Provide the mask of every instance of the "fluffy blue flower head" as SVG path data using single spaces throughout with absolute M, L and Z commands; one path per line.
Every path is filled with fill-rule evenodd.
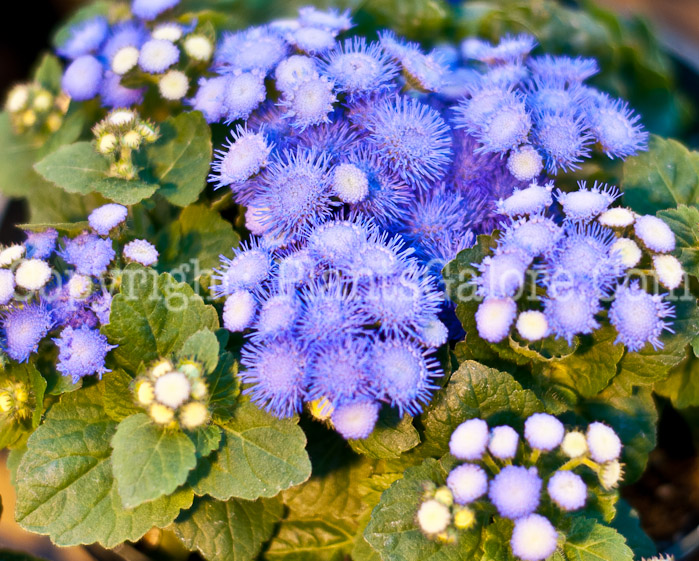
M 537 214 L 543 211 L 552 204 L 553 198 L 551 193 L 552 189 L 552 184 L 541 186 L 536 183 L 532 183 L 528 188 L 515 190 L 512 195 L 504 199 L 500 199 L 497 204 L 497 209 L 501 213 L 511 217 Z
M 26 231 L 27 237 L 25 244 L 27 258 L 47 259 L 52 255 L 55 250 L 58 236 L 58 232 L 54 229 L 48 229 L 42 232 L 38 232 Z
M 65 327 L 58 338 L 53 339 L 59 350 L 57 370 L 63 374 L 72 378 L 73 383 L 86 376 L 96 375 L 101 379 L 102 374 L 111 371 L 105 367 L 105 359 L 108 352 L 117 345 L 110 345 L 105 335 L 101 334 L 98 329 L 91 329 L 84 325 L 79 328 Z
M 391 89 L 394 87 L 392 83 L 398 71 L 397 67 L 377 43 L 367 44 L 365 38 L 355 37 L 348 40 L 325 55 L 322 61 L 322 71 L 334 81 L 337 90 L 348 94 L 350 100 L 361 96 Z
M 95 97 L 99 92 L 103 77 L 103 68 L 99 61 L 94 57 L 90 55 L 84 55 L 75 59 L 67 68 L 64 73 L 62 80 L 62 89 L 77 101 L 84 101 Z
M 123 249 L 123 255 L 126 260 L 135 262 L 148 267 L 153 266 L 157 261 L 159 254 L 155 246 L 146 240 L 142 239 L 136 239 L 125 245 Z
M 264 101 L 266 94 L 264 83 L 261 77 L 251 73 L 247 72 L 227 77 L 227 81 L 224 88 L 224 102 L 226 109 L 226 122 L 230 123 L 239 119 L 246 119 L 254 109 L 255 109 Z
M 383 100 L 369 115 L 365 124 L 370 134 L 370 141 L 382 162 L 391 170 L 414 186 L 425 188 L 428 182 L 436 180 L 444 175 L 451 160 L 451 139 L 448 127 L 438 112 L 426 105 L 412 98 L 398 96 Z
M 300 302 L 294 293 L 281 293 L 270 297 L 265 300 L 261 307 L 258 321 L 256 326 L 257 330 L 253 337 L 256 338 L 266 339 L 289 335 L 290 334 L 300 313 Z
M 172 42 L 162 39 L 151 39 L 144 44 L 141 48 L 138 62 L 140 67 L 146 72 L 153 74 L 160 74 L 179 61 L 180 54 L 179 49 Z
M 304 229 L 323 221 L 331 212 L 332 205 L 329 189 L 328 161 L 326 155 L 299 149 L 293 152 L 286 152 L 280 157 L 269 164 L 267 173 L 263 180 L 259 194 L 254 200 L 254 206 L 261 208 L 262 221 L 268 233 L 277 236 L 296 237 Z
M 223 186 L 244 182 L 265 167 L 274 144 L 269 144 L 264 134 L 252 132 L 238 125 L 236 130 L 232 132 L 227 144 L 220 150 L 215 150 L 215 158 L 212 164 L 213 173 L 209 176 L 209 180 L 216 183 L 216 188 Z
M 102 236 L 107 236 L 112 229 L 125 222 L 128 212 L 127 208 L 122 205 L 110 203 L 94 209 L 89 216 L 88 221 L 93 230 Z
M 615 187 L 609 187 L 605 184 L 598 184 L 597 181 L 591 189 L 587 188 L 585 182 L 579 182 L 579 187 L 577 191 L 573 191 L 568 193 L 558 190 L 556 194 L 556 198 L 561 205 L 567 218 L 574 221 L 585 221 L 590 220 L 607 210 L 613 201 L 621 195 Z
M 110 71 L 106 71 L 100 90 L 100 94 L 102 106 L 116 108 L 125 108 L 140 104 L 143 99 L 145 88 L 133 89 L 121 85 L 121 77 Z
M 592 134 L 607 155 L 611 158 L 619 157 L 624 158 L 634 155 L 647 148 L 648 133 L 644 131 L 639 123 L 640 117 L 629 108 L 627 103 L 621 100 L 613 100 L 605 95 L 596 97 L 594 105 L 589 108 L 587 116 Z
M 193 99 L 189 101 L 193 110 L 201 111 L 208 123 L 212 123 L 220 121 L 226 116 L 227 110 L 225 106 L 225 92 L 228 81 L 227 77 L 222 76 L 211 78 L 200 78 L 198 84 L 198 89 Z
M 326 76 L 312 75 L 300 81 L 292 88 L 285 92 L 279 105 L 287 110 L 283 117 L 291 119 L 292 126 L 302 131 L 309 126 L 330 122 L 329 116 L 337 99 L 333 92 L 334 84 Z
M 369 396 L 373 395 L 371 364 L 368 349 L 368 339 L 360 338 L 342 337 L 315 346 L 308 364 L 309 385 L 308 398 L 312 400 L 325 398 L 335 406 L 353 401 L 362 396 Z
M 585 122 L 572 111 L 556 112 L 545 111 L 534 116 L 534 136 L 538 144 L 544 152 L 546 160 L 546 166 L 549 172 L 555 174 L 560 169 L 566 171 L 580 168 L 579 163 L 590 155 L 590 150 L 589 146 L 592 140 L 589 134 L 585 132 Z
M 673 332 L 667 319 L 674 316 L 674 309 L 659 295 L 651 295 L 640 288 L 637 280 L 629 285 L 621 285 L 617 288 L 614 299 L 609 312 L 610 323 L 615 327 L 618 333 L 616 341 L 625 344 L 630 351 L 639 351 L 649 342 L 655 350 L 661 349 L 663 345 L 659 338 L 664 330 Z
M 337 431 L 346 439 L 362 439 L 366 438 L 370 435 L 374 428 L 378 419 L 380 407 L 379 403 L 368 399 L 363 399 L 337 406 L 330 417 Z
M 174 7 L 179 4 L 180 0 L 133 0 L 131 8 L 133 14 L 142 19 L 148 21 L 152 20 L 162 13 Z
M 602 309 L 594 289 L 581 285 L 573 289 L 560 292 L 554 296 L 544 300 L 544 312 L 550 328 L 557 337 L 563 337 L 571 346 L 575 335 L 591 333 L 600 326 L 594 317 Z
M 373 224 L 359 220 L 331 220 L 314 228 L 307 234 L 308 248 L 311 254 L 316 260 L 333 265 L 344 266 L 356 260 L 356 253 L 362 251 L 370 236 Z
M 289 417 L 300 411 L 305 391 L 307 354 L 293 338 L 284 338 L 267 345 L 248 343 L 243 347 L 241 364 L 247 369 L 241 373 L 241 381 L 252 386 L 245 389 L 243 393 L 251 396 L 252 401 L 278 417 Z
M 535 467 L 527 468 L 519 466 L 508 465 L 501 470 L 490 483 L 489 497 L 501 516 L 515 520 L 533 513 L 539 506 L 542 482 Z
M 250 72 L 264 77 L 272 69 L 287 55 L 289 48 L 286 42 L 272 29 L 265 27 L 256 27 L 243 31 L 225 34 L 217 49 L 214 61 L 216 66 L 227 72 Z
M 235 256 L 232 260 L 221 255 L 222 268 L 213 270 L 212 280 L 216 281 L 212 289 L 215 297 L 219 297 L 229 295 L 238 290 L 257 290 L 261 288 L 271 273 L 271 256 L 268 249 L 255 238 L 251 238 L 250 243 L 242 242 L 239 247 L 233 249 Z
M 31 303 L 21 307 L 9 309 L 2 318 L 2 325 L 4 349 L 10 358 L 18 362 L 25 362 L 29 356 L 37 351 L 40 342 L 54 326 L 54 320 L 50 311 L 43 305 Z
M 139 49 L 144 42 L 149 38 L 149 34 L 146 28 L 141 22 L 133 21 L 125 21 L 112 26 L 109 36 L 102 48 L 101 53 L 102 57 L 109 62 L 110 66 L 115 55 L 122 49 L 126 47 L 132 47 Z
M 106 38 L 109 28 L 106 18 L 97 15 L 96 17 L 83 21 L 73 26 L 70 30 L 70 36 L 56 51 L 61 55 L 70 59 L 74 59 L 97 51 Z
M 548 79 L 560 80 L 567 83 L 580 83 L 599 72 L 599 68 L 596 60 L 591 58 L 544 55 L 529 60 L 528 65 L 535 75 Z
M 428 402 L 431 395 L 431 391 L 438 388 L 432 382 L 433 378 L 439 377 L 442 373 L 437 362 L 433 359 L 425 358 L 425 353 L 415 344 L 405 340 L 387 340 L 375 343 L 371 355 L 371 362 L 380 397 L 390 402 L 392 406 L 398 407 L 401 417 L 405 411 L 412 415 L 418 415 L 422 410 L 424 404 Z
M 73 239 L 63 238 L 63 247 L 58 253 L 67 263 L 74 266 L 77 273 L 90 276 L 99 276 L 107 271 L 109 265 L 115 257 L 115 252 L 113 248 L 111 239 L 104 239 L 96 235 L 87 233 L 83 233 Z

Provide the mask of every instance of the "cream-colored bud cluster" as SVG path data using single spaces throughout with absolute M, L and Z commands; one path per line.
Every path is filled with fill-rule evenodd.
M 20 382 L 14 383 L 10 382 L 0 388 L 0 419 L 9 417 L 19 420 L 23 420 L 29 418 L 32 413 L 32 409 L 30 401 L 30 394 L 25 384 Z
M 585 465 L 596 473 L 602 487 L 608 491 L 617 488 L 624 476 L 623 465 L 619 460 L 621 452 L 621 443 L 615 432 L 609 427 L 601 423 L 594 423 L 589 426 L 586 434 L 577 430 L 567 432 L 561 444 L 561 450 L 570 459 L 567 465 L 569 470 L 578 465 Z
M 129 109 L 118 109 L 111 112 L 101 121 L 93 127 L 93 132 L 96 142 L 96 150 L 101 154 L 111 159 L 110 175 L 116 177 L 127 179 L 133 179 L 136 174 L 132 158 L 133 152 L 139 149 L 142 145 L 156 142 L 159 137 L 159 129 L 153 122 L 141 118 L 137 112 Z
M 476 513 L 470 506 L 457 504 L 450 488 L 446 486 L 437 487 L 434 483 L 429 482 L 424 485 L 424 491 L 421 504 L 416 514 L 416 523 L 428 537 L 442 543 L 455 543 L 458 537 L 457 530 L 470 530 L 476 522 Z
M 65 93 L 55 95 L 37 83 L 29 83 L 15 85 L 8 93 L 5 103 L 5 109 L 9 114 L 13 128 L 18 135 L 30 131 L 40 133 L 52 133 L 58 130 L 63 122 L 64 116 L 68 109 L 69 99 Z
M 208 388 L 204 379 L 201 365 L 191 360 L 182 360 L 175 366 L 171 361 L 163 359 L 157 362 L 143 375 L 134 381 L 133 389 L 136 402 L 147 411 L 152 420 L 159 425 L 170 428 L 180 428 L 188 430 L 194 430 L 208 423 L 211 418 L 207 404 L 209 396 Z

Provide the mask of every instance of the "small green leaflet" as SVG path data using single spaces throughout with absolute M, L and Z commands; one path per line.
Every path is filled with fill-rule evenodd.
M 393 408 L 389 410 L 383 409 L 378 421 L 371 435 L 366 439 L 349 441 L 350 445 L 355 452 L 377 459 L 398 458 L 403 453 L 416 447 L 420 442 L 420 437 L 412 422 L 412 417 L 406 415 L 401 419 Z
M 675 253 L 686 272 L 699 278 L 699 209 L 680 204 L 676 209 L 671 209 L 658 212 L 657 216 L 666 222 L 670 227 L 676 236 L 677 246 Z
M 567 561 L 633 561 L 634 555 L 631 549 L 627 546 L 625 538 L 614 529 L 600 524 L 591 519 L 576 517 L 572 522 L 564 548 Z

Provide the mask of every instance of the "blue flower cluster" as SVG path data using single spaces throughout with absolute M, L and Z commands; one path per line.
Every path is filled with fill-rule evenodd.
M 79 102 L 99 96 L 103 106 L 119 108 L 140 104 L 144 98 L 147 83 L 155 83 L 161 97 L 169 101 L 178 101 L 184 99 L 190 89 L 190 74 L 200 75 L 209 63 L 214 49 L 213 37 L 197 30 L 196 22 L 186 25 L 174 22 L 154 21 L 162 14 L 178 5 L 180 0 L 133 0 L 131 10 L 134 17 L 110 23 L 102 16 L 96 16 L 74 25 L 69 31 L 69 36 L 57 50 L 58 54 L 70 61 L 64 73 L 62 82 L 63 90 Z M 144 87 L 130 87 L 123 84 L 124 79 L 142 83 Z
M 448 474 L 445 486 L 437 488 L 433 481 L 426 484 L 426 490 L 416 514 L 416 523 L 428 538 L 448 543 L 457 541 L 460 531 L 469 531 L 483 518 L 477 515 L 487 499 L 500 516 L 514 521 L 510 544 L 514 556 L 525 561 L 541 561 L 552 555 L 558 546 L 558 533 L 554 525 L 558 514 L 578 510 L 586 506 L 589 496 L 607 492 L 617 487 L 623 477 L 623 466 L 619 461 L 622 450 L 621 440 L 612 428 L 600 422 L 592 422 L 584 433 L 578 430 L 567 431 L 557 417 L 544 413 L 535 413 L 524 422 L 524 440 L 516 430 L 506 424 L 490 428 L 484 420 L 476 418 L 468 420 L 458 426 L 451 435 L 449 446 L 451 455 L 459 462 Z M 573 470 L 585 467 L 585 479 Z M 543 453 L 547 455 L 546 461 L 541 461 Z
M 490 233 L 500 220 L 498 202 L 524 190 L 533 179 L 543 181 L 544 169 L 568 168 L 588 154 L 592 139 L 591 103 L 602 104 L 604 96 L 581 82 L 597 68 L 593 61 L 556 58 L 526 59 L 535 42 L 531 37 L 507 37 L 497 47 L 466 40 L 460 53 L 442 46 L 429 53 L 387 31 L 376 42 L 343 35 L 352 25 L 348 13 L 302 8 L 298 18 L 224 34 L 213 56 L 212 76 L 203 78 L 191 102 L 211 122 L 224 121 L 232 126 L 229 141 L 216 152 L 210 180 L 217 188 L 230 187 L 236 202 L 246 207 L 246 225 L 254 237 L 230 259 L 225 256 L 214 278 L 213 295 L 225 299 L 224 326 L 250 334 L 243 351 L 243 378 L 254 401 L 280 417 L 299 412 L 305 402 L 327 404 L 336 429 L 347 438 L 364 438 L 372 431 L 382 401 L 411 414 L 419 413 L 441 371 L 428 354 L 448 340 L 447 317 L 437 278 L 444 264 L 473 243 L 475 233 Z M 542 217 L 530 234 L 513 226 L 507 236 L 535 245 L 501 259 L 524 272 L 544 235 L 558 240 L 560 226 Z M 600 133 L 598 141 L 609 154 L 625 156 L 642 147 L 646 136 L 636 124 L 638 118 L 609 100 L 618 117 L 627 119 L 633 139 L 621 150 L 621 139 Z M 499 280 L 503 266 L 490 275 Z M 562 121 L 574 120 L 573 130 Z
M 583 181 L 575 192 L 554 192 L 552 184 L 541 186 L 535 183 L 499 202 L 498 209 L 507 217 L 493 253 L 476 266 L 480 272 L 472 281 L 483 300 L 475 314 L 479 336 L 495 344 L 509 336 L 515 317 L 518 335 L 528 341 L 539 340 L 551 334 L 563 338 L 571 345 L 576 335 L 589 334 L 598 328 L 604 300 L 611 301 L 608 317 L 618 334 L 617 339 L 631 351 L 639 351 L 649 342 L 656 350 L 664 345 L 659 339 L 663 331 L 671 331 L 668 319 L 674 316 L 674 309 L 663 294 L 650 293 L 639 285 L 640 280 L 624 280 L 629 270 L 639 265 L 645 253 L 658 282 L 672 291 L 684 281 L 684 272 L 678 260 L 668 253 L 675 248 L 675 235 L 662 220 L 653 216 L 640 216 L 623 207 L 610 207 L 619 194 L 615 188 L 596 184 L 590 189 Z M 543 310 L 528 308 L 519 312 L 516 300 L 524 289 L 528 278 L 535 280 L 547 293 L 542 300 Z M 560 208 L 552 209 L 554 196 Z
M 127 217 L 127 208 L 117 204 L 107 204 L 94 210 L 89 217 L 90 229 L 74 237 L 63 236 L 60 241 L 57 230 L 28 231 L 24 244 L 10 246 L 0 250 L 0 305 L 2 309 L 1 338 L 2 349 L 12 361 L 25 362 L 38 351 L 40 343 L 53 331 L 58 335 L 52 339 L 58 349 L 57 371 L 76 382 L 86 376 L 109 372 L 104 363 L 107 353 L 114 347 L 100 331 L 100 326 L 109 323 L 112 298 L 104 279 L 116 257 L 113 240 L 118 234 Z M 124 260 L 139 261 L 127 248 L 137 240 L 124 247 Z

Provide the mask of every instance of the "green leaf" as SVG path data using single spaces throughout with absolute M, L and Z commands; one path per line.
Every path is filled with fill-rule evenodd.
M 308 479 L 311 473 L 311 464 L 305 449 L 306 439 L 304 432 L 293 419 L 277 419 L 248 402 L 243 402 L 238 407 L 230 420 L 221 425 L 223 432 L 222 445 L 216 453 L 200 462 L 193 474 L 193 487 L 197 495 L 207 494 L 220 500 L 226 500 L 232 497 L 254 500 L 259 497 L 273 497 L 280 491 L 301 483 Z
M 192 501 L 191 490 L 180 490 L 174 494 L 129 510 L 123 508 L 112 474 L 110 440 L 116 430 L 116 423 L 107 417 L 102 404 L 102 390 L 99 384 L 88 389 L 63 395 L 60 402 L 51 409 L 44 422 L 28 440 L 27 449 L 17 470 L 17 491 L 16 520 L 27 531 L 48 535 L 56 545 L 65 546 L 98 542 L 109 548 L 127 540 L 137 540 L 153 526 L 163 527 L 169 524 L 183 508 L 189 508 Z
M 216 416 L 226 419 L 231 417 L 231 413 L 236 405 L 238 396 L 240 392 L 239 382 L 237 377 L 239 364 L 231 353 L 224 353 L 220 358 L 217 366 L 213 373 L 207 376 L 206 380 L 209 387 L 210 398 L 209 399 L 209 407 Z
M 679 409 L 683 409 L 689 407 L 699 406 L 699 361 L 691 350 L 687 358 L 677 366 L 673 368 L 667 378 L 656 383 L 654 387 L 655 392 L 670 399 L 675 407 Z
M 63 73 L 63 69 L 61 64 L 57 57 L 47 52 L 40 60 L 33 75 L 34 81 L 54 94 L 61 92 L 61 82 Z
M 565 554 L 568 561 L 633 561 L 634 557 L 633 551 L 627 546 L 624 538 L 614 529 L 600 524 L 593 520 L 580 517 L 575 517 L 572 522 L 571 528 L 567 535 L 567 539 L 564 548 Z
M 419 434 L 412 423 L 412 417 L 406 415 L 401 419 L 394 409 L 383 409 L 375 428 L 368 438 L 361 440 L 350 440 L 349 444 L 355 452 L 377 459 L 398 458 L 403 453 L 416 447 L 420 442 Z
M 403 479 L 396 481 L 383 494 L 379 503 L 373 510 L 371 519 L 364 533 L 365 540 L 380 554 L 383 561 L 456 561 L 472 558 L 480 544 L 480 532 L 476 529 L 460 534 L 458 545 L 440 543 L 427 539 L 416 524 L 415 519 L 424 491 L 424 483 L 430 481 L 440 484 L 444 484 L 447 472 L 439 462 L 430 458 L 419 466 L 407 468 Z
M 3 549 L 0 549 L 0 559 L 3 561 L 42 561 L 44 560 L 39 558 L 28 554 L 19 552 L 15 552 Z
M 275 525 L 282 515 L 283 505 L 279 499 L 260 499 L 254 502 L 234 499 L 223 502 L 209 498 L 198 498 L 190 511 L 184 513 L 173 526 L 174 531 L 188 549 L 197 550 L 209 561 L 251 561 L 256 559 L 264 544 L 272 534 Z
M 686 272 L 695 276 L 699 277 L 699 210 L 694 207 L 689 207 L 685 205 L 681 205 L 676 208 L 658 212 L 657 216 L 666 222 L 675 234 L 677 242 L 675 254 L 682 264 Z
M 34 167 L 45 179 L 64 189 L 68 193 L 86 194 L 93 191 L 93 184 L 105 178 L 109 168 L 109 163 L 105 157 L 96 152 L 91 142 L 82 141 L 63 146 L 36 163 Z
M 102 331 L 109 339 L 110 343 L 120 345 L 111 354 L 116 363 L 130 373 L 136 373 L 140 364 L 150 362 L 177 352 L 191 335 L 203 329 L 215 330 L 218 326 L 218 316 L 214 308 L 205 304 L 200 296 L 195 294 L 190 286 L 184 283 L 177 283 L 173 277 L 166 273 L 158 275 L 154 270 L 131 264 L 124 271 L 120 293 L 113 298 L 109 325 L 102 326 Z
M 169 227 L 161 232 L 156 241 L 156 245 L 160 253 L 158 267 L 165 272 L 178 268 L 191 274 L 187 278 L 195 279 L 208 269 L 218 266 L 220 254 L 230 255 L 232 248 L 238 245 L 240 238 L 233 228 L 232 224 L 223 219 L 219 213 L 202 204 L 190 205 L 182 210 L 178 220 L 173 221 Z
M 147 414 L 139 413 L 124 420 L 119 424 L 111 442 L 113 448 L 112 457 L 113 472 L 124 507 L 131 508 L 172 493 L 185 482 L 189 473 L 196 466 L 196 452 L 194 444 L 186 434 L 178 430 L 169 430 L 156 426 Z
M 649 558 L 657 554 L 657 549 L 652 539 L 642 529 L 639 514 L 623 499 L 618 501 L 616 506 L 617 514 L 611 524 L 617 531 L 625 537 L 628 546 L 630 547 L 637 557 Z
M 96 192 L 111 200 L 121 204 L 131 205 L 151 196 L 157 188 L 157 184 L 147 183 L 137 180 L 129 180 L 107 176 L 109 169 L 109 162 L 105 157 L 96 152 L 91 142 L 82 141 L 60 147 L 35 164 L 36 171 L 47 180 L 62 188 L 68 193 L 87 194 Z
M 352 551 L 360 525 L 360 519 L 368 515 L 372 506 L 365 499 L 366 492 L 361 488 L 373 471 L 373 462 L 343 457 L 338 459 L 336 454 L 328 450 L 332 460 L 337 460 L 339 467 L 328 472 L 315 475 L 307 482 L 284 492 L 283 498 L 289 512 L 280 525 L 266 553 L 266 558 L 271 560 L 298 561 L 324 561 L 330 559 L 342 560 Z
M 466 420 L 477 417 L 488 420 L 490 424 L 511 423 L 521 426 L 524 419 L 536 412 L 543 410 L 543 406 L 532 391 L 524 389 L 510 374 L 493 369 L 473 361 L 465 361 L 452 376 L 445 389 L 436 394 L 421 418 L 425 431 L 424 454 L 440 456 L 448 452 L 448 444 L 451 434 L 457 426 Z
M 114 421 L 119 422 L 144 410 L 135 404 L 131 384 L 134 379 L 121 369 L 115 371 L 107 373 L 103 376 L 103 397 L 105 412 Z
M 644 214 L 654 214 L 659 210 L 674 208 L 681 204 L 695 206 L 699 205 L 699 153 L 690 151 L 680 143 L 671 139 L 665 139 L 652 135 L 650 141 L 648 151 L 627 159 L 624 163 L 622 184 L 625 203 L 637 212 Z
M 191 432 L 187 432 L 187 435 L 191 440 L 195 447 L 197 457 L 200 458 L 206 457 L 219 447 L 222 437 L 222 433 L 220 428 L 213 424 L 203 427 Z
M 160 186 L 159 192 L 173 204 L 184 207 L 195 202 L 205 187 L 212 157 L 211 131 L 201 112 L 188 112 L 169 118 L 160 125 L 161 138 L 155 143 L 146 148 L 147 159 Z
M 89 224 L 86 220 L 81 222 L 69 223 L 46 223 L 24 224 L 17 225 L 18 229 L 31 231 L 34 232 L 43 232 L 49 229 L 56 229 L 60 234 L 64 234 L 73 237 L 79 234 L 83 231 L 89 229 Z
M 208 330 L 201 330 L 190 336 L 184 343 L 178 354 L 178 358 L 183 359 L 190 359 L 199 362 L 203 367 L 205 372 L 213 372 L 218 364 L 219 356 L 219 342 L 214 333 Z
M 509 543 L 514 525 L 512 521 L 501 517 L 497 517 L 494 522 L 486 526 L 483 530 L 482 545 L 483 555 L 480 561 L 515 561 L 516 559 L 513 554 Z
M 574 353 L 561 360 L 553 360 L 537 366 L 535 370 L 551 382 L 569 387 L 583 397 L 591 397 L 603 390 L 617 373 L 617 364 L 624 353 L 624 346 L 615 344 L 616 332 L 612 327 L 606 327 L 596 331 L 592 337 L 585 338 Z

